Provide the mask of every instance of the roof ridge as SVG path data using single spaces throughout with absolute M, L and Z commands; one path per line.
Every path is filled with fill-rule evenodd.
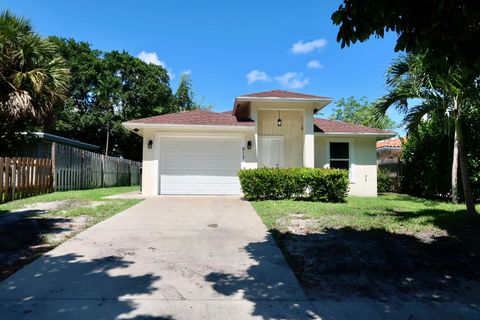
M 289 98 L 310 99 L 331 99 L 324 96 L 320 96 L 316 95 L 303 93 L 299 92 L 283 90 L 279 89 L 275 89 L 273 90 L 269 90 L 251 93 L 243 94 L 236 97 L 270 97 L 275 97 L 275 93 L 276 94 L 281 98 L 288 98 L 289 95 L 291 97 Z

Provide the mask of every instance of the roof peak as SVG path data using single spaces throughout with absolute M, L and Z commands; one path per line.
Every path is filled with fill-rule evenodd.
M 260 92 L 245 94 L 238 96 L 239 97 L 248 97 L 269 98 L 285 98 L 308 99 L 331 99 L 327 97 L 309 94 L 302 93 L 283 90 L 277 90 L 262 91 Z

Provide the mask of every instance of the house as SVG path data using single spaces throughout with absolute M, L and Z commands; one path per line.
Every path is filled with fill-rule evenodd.
M 316 118 L 316 114 L 333 100 L 327 97 L 276 90 L 236 96 L 232 110 L 228 112 L 216 112 L 201 110 L 162 115 L 125 122 L 125 127 L 143 137 L 143 165 L 142 192 L 148 196 L 162 194 L 241 194 L 237 171 L 242 168 L 273 167 L 325 167 L 349 169 L 351 194 L 361 196 L 377 196 L 375 141 L 394 136 L 394 133 L 341 122 Z
M 406 141 L 406 137 L 402 137 L 400 138 L 383 140 L 376 143 L 377 156 L 377 160 L 398 159 L 400 158 L 402 149 L 402 144 Z

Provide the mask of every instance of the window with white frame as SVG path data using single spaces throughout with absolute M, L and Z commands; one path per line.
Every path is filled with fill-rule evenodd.
M 329 153 L 330 157 L 329 162 L 330 168 L 344 169 L 349 170 L 350 166 L 350 157 L 349 142 L 329 142 Z

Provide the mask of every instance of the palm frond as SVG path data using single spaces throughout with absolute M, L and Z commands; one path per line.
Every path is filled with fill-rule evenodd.
M 448 102 L 442 99 L 431 99 L 429 100 L 425 100 L 421 103 L 410 108 L 408 112 L 404 117 L 404 121 L 407 125 L 406 127 L 408 132 L 412 132 L 416 130 L 425 117 L 426 116 L 435 112 L 441 112 L 446 113 L 447 108 L 448 106 Z

